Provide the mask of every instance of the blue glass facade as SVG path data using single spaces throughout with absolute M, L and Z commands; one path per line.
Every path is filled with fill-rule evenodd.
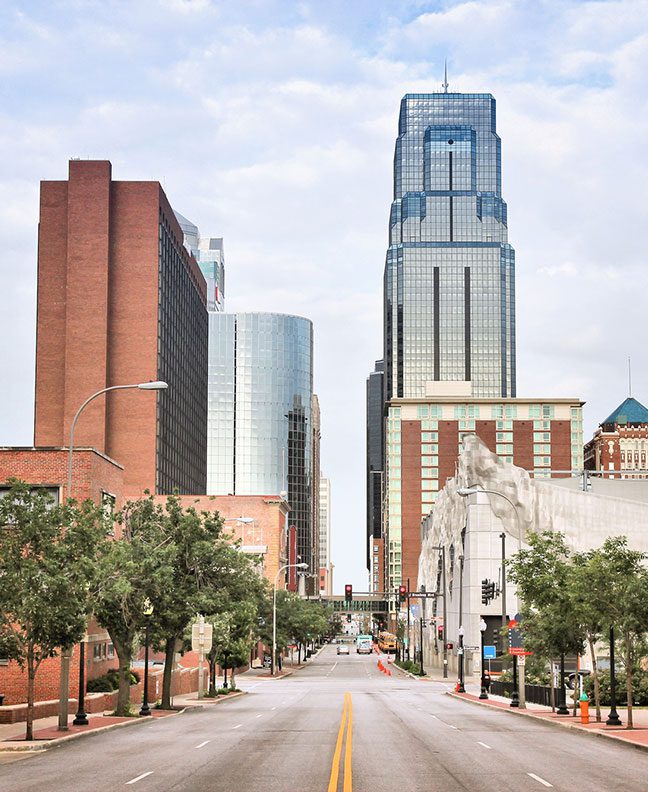
M 311 472 L 312 452 L 313 332 L 310 320 L 291 315 L 256 313 L 233 314 L 212 312 L 209 316 L 208 440 L 207 493 L 214 495 L 277 495 L 286 491 L 291 508 L 289 521 L 297 527 L 298 554 L 306 561 L 310 561 L 312 550 L 312 491 Z
M 394 160 L 394 196 L 390 216 L 390 231 L 384 278 L 385 397 L 425 397 L 427 382 L 471 380 L 474 397 L 515 397 L 515 256 L 507 236 L 507 209 L 501 195 L 501 143 L 496 131 L 495 99 L 489 94 L 408 94 L 402 99 Z

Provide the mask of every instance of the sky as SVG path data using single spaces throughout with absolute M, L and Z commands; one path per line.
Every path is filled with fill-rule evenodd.
M 447 60 L 451 92 L 491 92 L 497 100 L 497 128 L 502 140 L 503 196 L 508 203 L 509 239 L 516 251 L 518 396 L 580 398 L 585 401 L 585 438 L 628 394 L 628 356 L 632 362 L 632 395 L 648 404 L 647 352 L 648 271 L 645 240 L 648 227 L 648 1 L 490 0 L 427 2 L 420 0 L 321 0 L 312 3 L 275 0 L 1 0 L 0 5 L 0 320 L 1 326 L 0 445 L 31 445 L 33 436 L 36 269 L 39 180 L 67 179 L 67 162 L 71 157 L 111 159 L 115 180 L 160 180 L 174 208 L 198 225 L 203 235 L 225 237 L 227 310 L 295 313 L 312 319 L 315 333 L 315 387 L 322 409 L 322 466 L 332 485 L 332 555 L 338 592 L 348 582 L 365 591 L 365 381 L 382 349 L 382 285 L 399 103 L 405 92 L 438 92 Z

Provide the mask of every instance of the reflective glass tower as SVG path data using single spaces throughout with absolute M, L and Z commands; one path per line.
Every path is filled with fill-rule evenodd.
M 313 333 L 311 320 L 291 315 L 259 313 L 234 314 L 211 312 L 209 318 L 208 444 L 207 493 L 215 495 L 278 495 L 285 490 L 291 507 L 289 521 L 297 527 L 297 553 L 310 565 L 313 550 L 312 531 L 312 457 Z
M 394 160 L 394 197 L 391 208 L 389 245 L 384 274 L 384 331 L 385 397 L 424 397 L 433 391 L 433 382 L 471 381 L 473 397 L 515 397 L 515 321 L 514 252 L 507 240 L 507 209 L 501 195 L 501 143 L 496 131 L 495 99 L 489 94 L 436 93 L 432 94 L 408 94 L 402 99 Z

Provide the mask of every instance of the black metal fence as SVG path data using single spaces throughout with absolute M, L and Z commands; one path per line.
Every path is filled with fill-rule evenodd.
M 552 706 L 552 701 L 551 688 L 537 685 L 525 685 L 525 698 L 527 702 L 543 705 L 548 707 Z M 491 680 L 490 691 L 495 695 L 503 696 L 511 698 L 513 691 L 513 683 L 495 680 Z

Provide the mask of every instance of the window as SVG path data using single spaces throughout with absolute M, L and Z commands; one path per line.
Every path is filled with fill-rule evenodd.
M 533 451 L 534 449 L 534 454 L 551 454 L 551 444 L 534 444 Z
M 421 446 L 421 454 L 438 454 L 438 444 L 425 444 Z
M 422 432 L 421 437 L 421 442 L 438 442 L 438 432 Z
M 513 430 L 513 422 L 510 420 L 498 420 L 496 423 L 496 430 Z
M 533 437 L 534 442 L 550 442 L 551 438 L 550 432 L 534 432 Z

